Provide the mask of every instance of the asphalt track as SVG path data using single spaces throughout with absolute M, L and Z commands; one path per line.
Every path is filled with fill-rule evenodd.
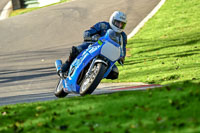
M 1 0 L 0 3 L 0 14 L 3 10 L 3 9 L 9 1 L 10 0 Z
M 161 87 L 161 85 L 157 85 L 151 84 L 153 85 L 148 85 L 140 83 L 134 83 L 133 82 L 134 86 L 127 85 L 121 84 L 119 85 L 115 83 L 115 85 L 111 84 L 104 83 L 100 85 L 99 85 L 96 90 L 91 94 L 93 95 L 97 95 L 113 93 L 123 91 L 133 91 L 140 90 L 140 91 L 149 89 L 154 88 Z M 47 92 L 45 93 L 35 94 L 23 95 L 19 95 L 3 98 L 0 97 L 0 106 L 4 105 L 20 103 L 25 103 L 41 101 L 53 100 L 58 99 L 54 96 L 53 92 Z M 69 94 L 66 96 L 67 98 L 81 96 L 78 94 Z
M 108 21 L 113 11 L 118 10 L 125 12 L 128 17 L 128 22 L 125 31 L 128 35 L 134 28 L 161 0 L 108 0 L 75 0 L 70 2 L 44 8 L 22 15 L 21 15 L 0 21 L 0 105 L 11 104 L 33 101 L 54 99 L 53 92 L 56 85 L 57 79 L 56 71 L 54 65 L 55 60 L 60 59 L 65 60 L 69 53 L 69 49 L 74 45 L 79 45 L 82 41 L 82 32 L 87 29 L 97 22 L 100 21 Z

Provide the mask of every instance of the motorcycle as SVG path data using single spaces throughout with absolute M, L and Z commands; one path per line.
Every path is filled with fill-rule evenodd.
M 117 60 L 122 66 L 124 64 L 118 60 L 123 57 L 123 51 L 119 41 L 121 36 L 117 33 L 110 29 L 109 29 L 104 36 L 99 38 L 98 41 L 91 45 L 86 49 L 81 52 L 71 64 L 66 78 L 60 78 L 55 91 L 55 96 L 60 98 L 64 97 L 70 93 L 74 93 L 79 94 L 83 96 L 87 94 L 91 94 L 96 88 L 102 79 L 107 77 L 111 71 L 113 66 Z M 61 60 L 56 60 L 55 65 L 58 72 L 61 68 L 62 62 Z

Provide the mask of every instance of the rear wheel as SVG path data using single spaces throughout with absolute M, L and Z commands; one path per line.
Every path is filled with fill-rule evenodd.
M 56 89 L 54 93 L 56 97 L 61 98 L 66 96 L 67 95 L 69 94 L 65 92 L 64 93 L 62 82 L 64 81 L 60 78 L 57 85 Z
M 82 95 L 82 96 L 87 94 L 91 94 L 96 88 L 104 76 L 105 70 L 106 72 L 106 68 L 105 64 L 100 63 L 96 63 L 92 69 L 92 70 L 91 74 L 87 76 L 85 74 L 85 76 L 82 81 L 80 89 L 80 95 Z

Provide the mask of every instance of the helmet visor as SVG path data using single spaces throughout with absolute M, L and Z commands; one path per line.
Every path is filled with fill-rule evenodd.
M 118 20 L 114 20 L 113 22 L 113 26 L 114 24 L 117 28 L 121 29 L 124 29 L 126 25 L 127 24 L 123 22 Z

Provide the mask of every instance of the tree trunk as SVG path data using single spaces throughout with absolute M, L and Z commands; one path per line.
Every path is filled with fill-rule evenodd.
M 21 8 L 21 0 L 12 0 L 13 10 L 16 10 Z

